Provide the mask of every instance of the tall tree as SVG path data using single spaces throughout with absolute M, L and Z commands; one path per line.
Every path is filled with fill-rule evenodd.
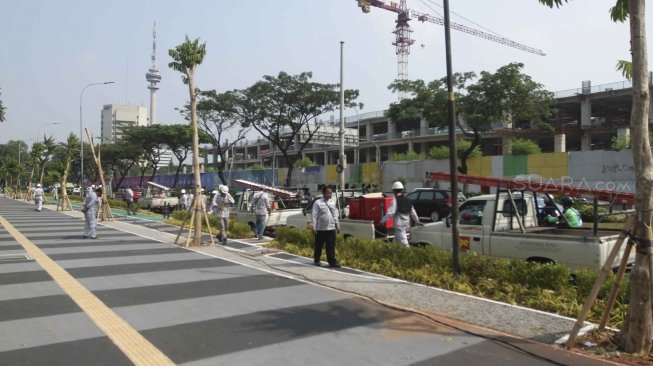
M 193 131 L 192 127 L 188 125 L 179 124 L 177 125 L 161 125 L 160 134 L 161 142 L 176 158 L 178 162 L 172 187 L 176 188 L 178 179 L 183 163 L 187 158 L 193 147 L 192 143 Z M 211 141 L 206 134 L 200 128 L 199 135 L 199 143 L 207 143 Z
M 198 120 L 199 128 L 208 138 L 212 144 L 218 158 L 214 163 L 223 184 L 227 184 L 224 174 L 227 162 L 227 152 L 240 142 L 244 140 L 250 129 L 246 128 L 242 128 L 233 112 L 235 107 L 234 93 L 218 93 L 214 90 L 200 92 L 198 104 Z M 228 141 L 228 137 L 231 137 L 231 141 Z
M 141 159 L 143 152 L 141 146 L 132 144 L 123 139 L 114 144 L 103 145 L 102 153 L 103 157 L 102 161 L 106 168 L 106 170 L 111 172 L 115 178 L 113 189 L 121 187 L 125 177 L 128 175 L 130 169 Z
M 169 67 L 181 73 L 183 82 L 188 85 L 190 101 L 190 116 L 191 126 L 193 130 L 193 167 L 195 182 L 195 195 L 198 199 L 195 199 L 194 209 L 195 213 L 194 220 L 194 234 L 192 241 L 194 245 L 201 245 L 201 234 L 202 204 L 199 200 L 201 189 L 201 181 L 199 161 L 199 142 L 197 118 L 197 105 L 195 85 L 195 73 L 198 65 L 202 63 L 206 53 L 206 43 L 199 44 L 199 38 L 192 41 L 186 35 L 185 42 L 175 48 L 169 50 L 169 55 L 174 61 L 168 64 Z
M 650 90 L 645 19 L 645 0 L 617 0 L 614 7 L 610 9 L 611 20 L 618 22 L 629 20 L 632 63 L 629 70 L 632 74 L 631 140 L 636 182 L 635 222 L 634 233 L 637 248 L 635 264 L 630 273 L 630 301 L 627 315 L 619 335 L 619 345 L 625 352 L 643 354 L 650 352 L 653 341 L 653 304 L 651 299 L 653 283 L 653 256 L 651 244 L 653 233 L 650 229 L 653 225 L 653 157 L 649 137 L 648 121 L 650 105 Z M 563 5 L 568 0 L 537 0 L 543 4 L 550 7 Z
M 457 125 L 466 136 L 470 138 L 472 143 L 460 156 L 459 172 L 467 174 L 467 161 L 480 144 L 482 135 L 490 129 L 493 123 L 511 124 L 517 121 L 529 121 L 534 125 L 542 125 L 552 111 L 550 109 L 554 99 L 552 93 L 544 90 L 542 85 L 533 81 L 531 77 L 521 72 L 524 65 L 520 63 L 511 63 L 500 68 L 494 73 L 483 71 L 477 81 L 473 82 L 477 75 L 472 72 L 453 74 L 454 90 L 458 112 Z M 448 124 L 446 109 L 447 98 L 446 79 L 444 78 L 426 83 L 422 80 L 410 81 L 396 81 L 388 87 L 395 92 L 403 92 L 413 96 L 389 105 L 388 116 L 393 123 L 397 123 L 416 118 L 424 118 L 431 127 L 447 128 Z
M 134 126 L 123 129 L 123 135 L 122 139 L 130 146 L 139 146 L 142 152 L 142 156 L 143 160 L 138 162 L 141 172 L 141 181 L 140 185 L 142 186 L 145 173 L 147 169 L 151 169 L 150 182 L 154 179 L 160 162 L 166 151 L 165 138 L 165 125 L 153 125 L 151 126 Z
M 236 102 L 233 112 L 239 119 L 243 127 L 252 127 L 271 143 L 282 154 L 288 170 L 285 185 L 290 187 L 292 174 L 295 162 L 302 157 L 302 152 L 311 141 L 320 128 L 315 122 L 316 117 L 336 109 L 340 104 L 338 84 L 325 84 L 309 81 L 312 77 L 312 72 L 304 72 L 297 75 L 290 75 L 282 71 L 276 77 L 267 75 L 260 81 L 244 90 L 236 90 L 229 92 Z M 358 90 L 347 89 L 344 93 L 346 107 L 356 106 L 353 102 L 359 95 Z
M 0 122 L 4 122 L 6 118 L 6 109 L 3 104 L 2 100 L 0 100 Z M 1 92 L 0 94 L 1 96 Z

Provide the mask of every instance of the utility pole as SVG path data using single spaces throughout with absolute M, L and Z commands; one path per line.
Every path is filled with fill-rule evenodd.
M 447 87 L 448 97 L 447 106 L 449 131 L 449 147 L 451 197 L 451 217 L 453 270 L 455 274 L 460 274 L 459 251 L 458 208 L 458 190 L 457 167 L 457 147 L 456 134 L 455 111 L 455 99 L 452 82 L 452 66 L 451 53 L 450 30 L 449 0 L 443 0 L 444 16 L 446 58 L 447 80 Z
M 339 179 L 340 189 L 345 189 L 345 178 L 346 158 L 344 144 L 344 127 L 344 97 L 343 74 L 343 57 L 344 41 L 341 41 L 340 44 L 340 127 L 339 131 L 340 143 L 340 154 L 339 163 L 337 167 L 337 170 L 339 174 Z

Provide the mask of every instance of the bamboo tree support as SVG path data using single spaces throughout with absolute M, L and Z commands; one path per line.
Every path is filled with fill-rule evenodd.
M 566 344 L 566 348 L 569 349 L 573 346 L 576 338 L 592 306 L 608 276 L 612 271 L 612 264 L 628 235 L 633 228 L 635 223 L 635 216 L 631 214 L 628 218 L 626 223 L 613 248 L 606 259 L 602 268 L 579 314 L 576 322 L 570 334 Z M 628 251 L 622 254 L 623 256 L 628 257 L 630 252 Z
M 113 221 L 114 219 L 110 206 L 108 202 L 108 198 L 106 192 L 106 186 L 105 182 L 104 175 L 101 163 L 101 151 L 98 150 L 97 156 L 95 152 L 92 133 L 89 132 L 87 128 L 84 128 L 88 138 L 91 150 L 96 166 L 98 169 L 100 180 L 103 186 L 103 193 L 100 200 L 100 209 L 98 212 L 98 217 L 100 221 Z
M 57 205 L 56 211 L 72 211 L 72 206 L 70 202 L 70 200 L 67 194 L 63 193 L 59 198 Z
M 202 237 L 202 232 L 198 233 L 195 233 L 192 225 L 196 212 L 196 211 L 204 216 L 208 231 L 209 236 L 211 241 L 211 245 L 214 245 L 215 243 L 212 233 L 210 224 L 208 219 L 208 215 L 205 208 L 202 196 L 201 194 L 199 199 L 194 198 L 191 211 L 190 222 L 191 223 L 188 228 L 188 233 L 184 247 L 190 247 L 190 241 L 194 234 L 200 236 L 200 243 L 204 244 L 201 239 Z M 181 235 L 184 230 L 186 223 L 190 220 L 186 217 L 183 221 L 174 243 L 177 244 L 179 239 Z M 197 209 L 197 205 L 199 205 L 201 209 L 197 210 Z
M 629 255 L 634 245 L 634 241 L 630 240 L 627 240 L 627 244 L 621 259 L 619 268 L 615 278 L 615 282 L 613 285 L 604 310 L 598 329 L 600 331 L 604 330 L 606 326 L 609 319 L 610 314 L 614 306 L 619 289 L 628 264 Z

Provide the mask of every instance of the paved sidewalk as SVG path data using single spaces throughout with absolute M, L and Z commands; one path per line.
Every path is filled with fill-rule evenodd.
M 309 260 L 263 249 L 254 240 L 230 241 L 228 247 L 214 246 L 186 249 L 170 245 L 179 229 L 160 223 L 115 220 L 99 227 L 99 240 L 81 239 L 83 223 L 79 212 L 58 213 L 45 209 L 38 214 L 23 202 L 0 198 L 0 217 L 26 237 L 27 243 L 18 239 L 5 228 L 0 228 L 0 360 L 11 365 L 131 364 L 120 338 L 101 326 L 104 320 L 93 320 L 93 313 L 105 307 L 143 338 L 146 343 L 176 364 L 291 365 L 373 364 L 378 365 L 497 365 L 602 364 L 596 361 L 549 346 L 448 319 L 456 295 L 345 268 L 338 270 L 313 267 Z M 55 266 L 62 269 L 100 302 L 89 308 L 68 289 L 69 284 L 58 285 L 44 268 L 44 258 L 24 256 L 39 251 Z M 365 300 L 354 293 L 380 301 L 429 313 L 432 320 Z M 525 310 L 496 304 L 506 311 L 517 310 L 510 323 L 517 323 Z M 484 301 L 463 297 L 478 311 Z M 547 330 L 529 338 L 560 333 Z M 526 327 L 534 335 L 536 328 Z

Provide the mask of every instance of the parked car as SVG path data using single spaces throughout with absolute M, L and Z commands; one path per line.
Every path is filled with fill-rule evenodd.
M 410 199 L 417 213 L 420 218 L 428 218 L 432 221 L 439 221 L 449 215 L 451 207 L 451 192 L 448 190 L 429 188 L 419 188 L 414 191 L 406 196 L 406 197 Z M 459 191 L 459 202 L 465 201 L 465 196 Z

